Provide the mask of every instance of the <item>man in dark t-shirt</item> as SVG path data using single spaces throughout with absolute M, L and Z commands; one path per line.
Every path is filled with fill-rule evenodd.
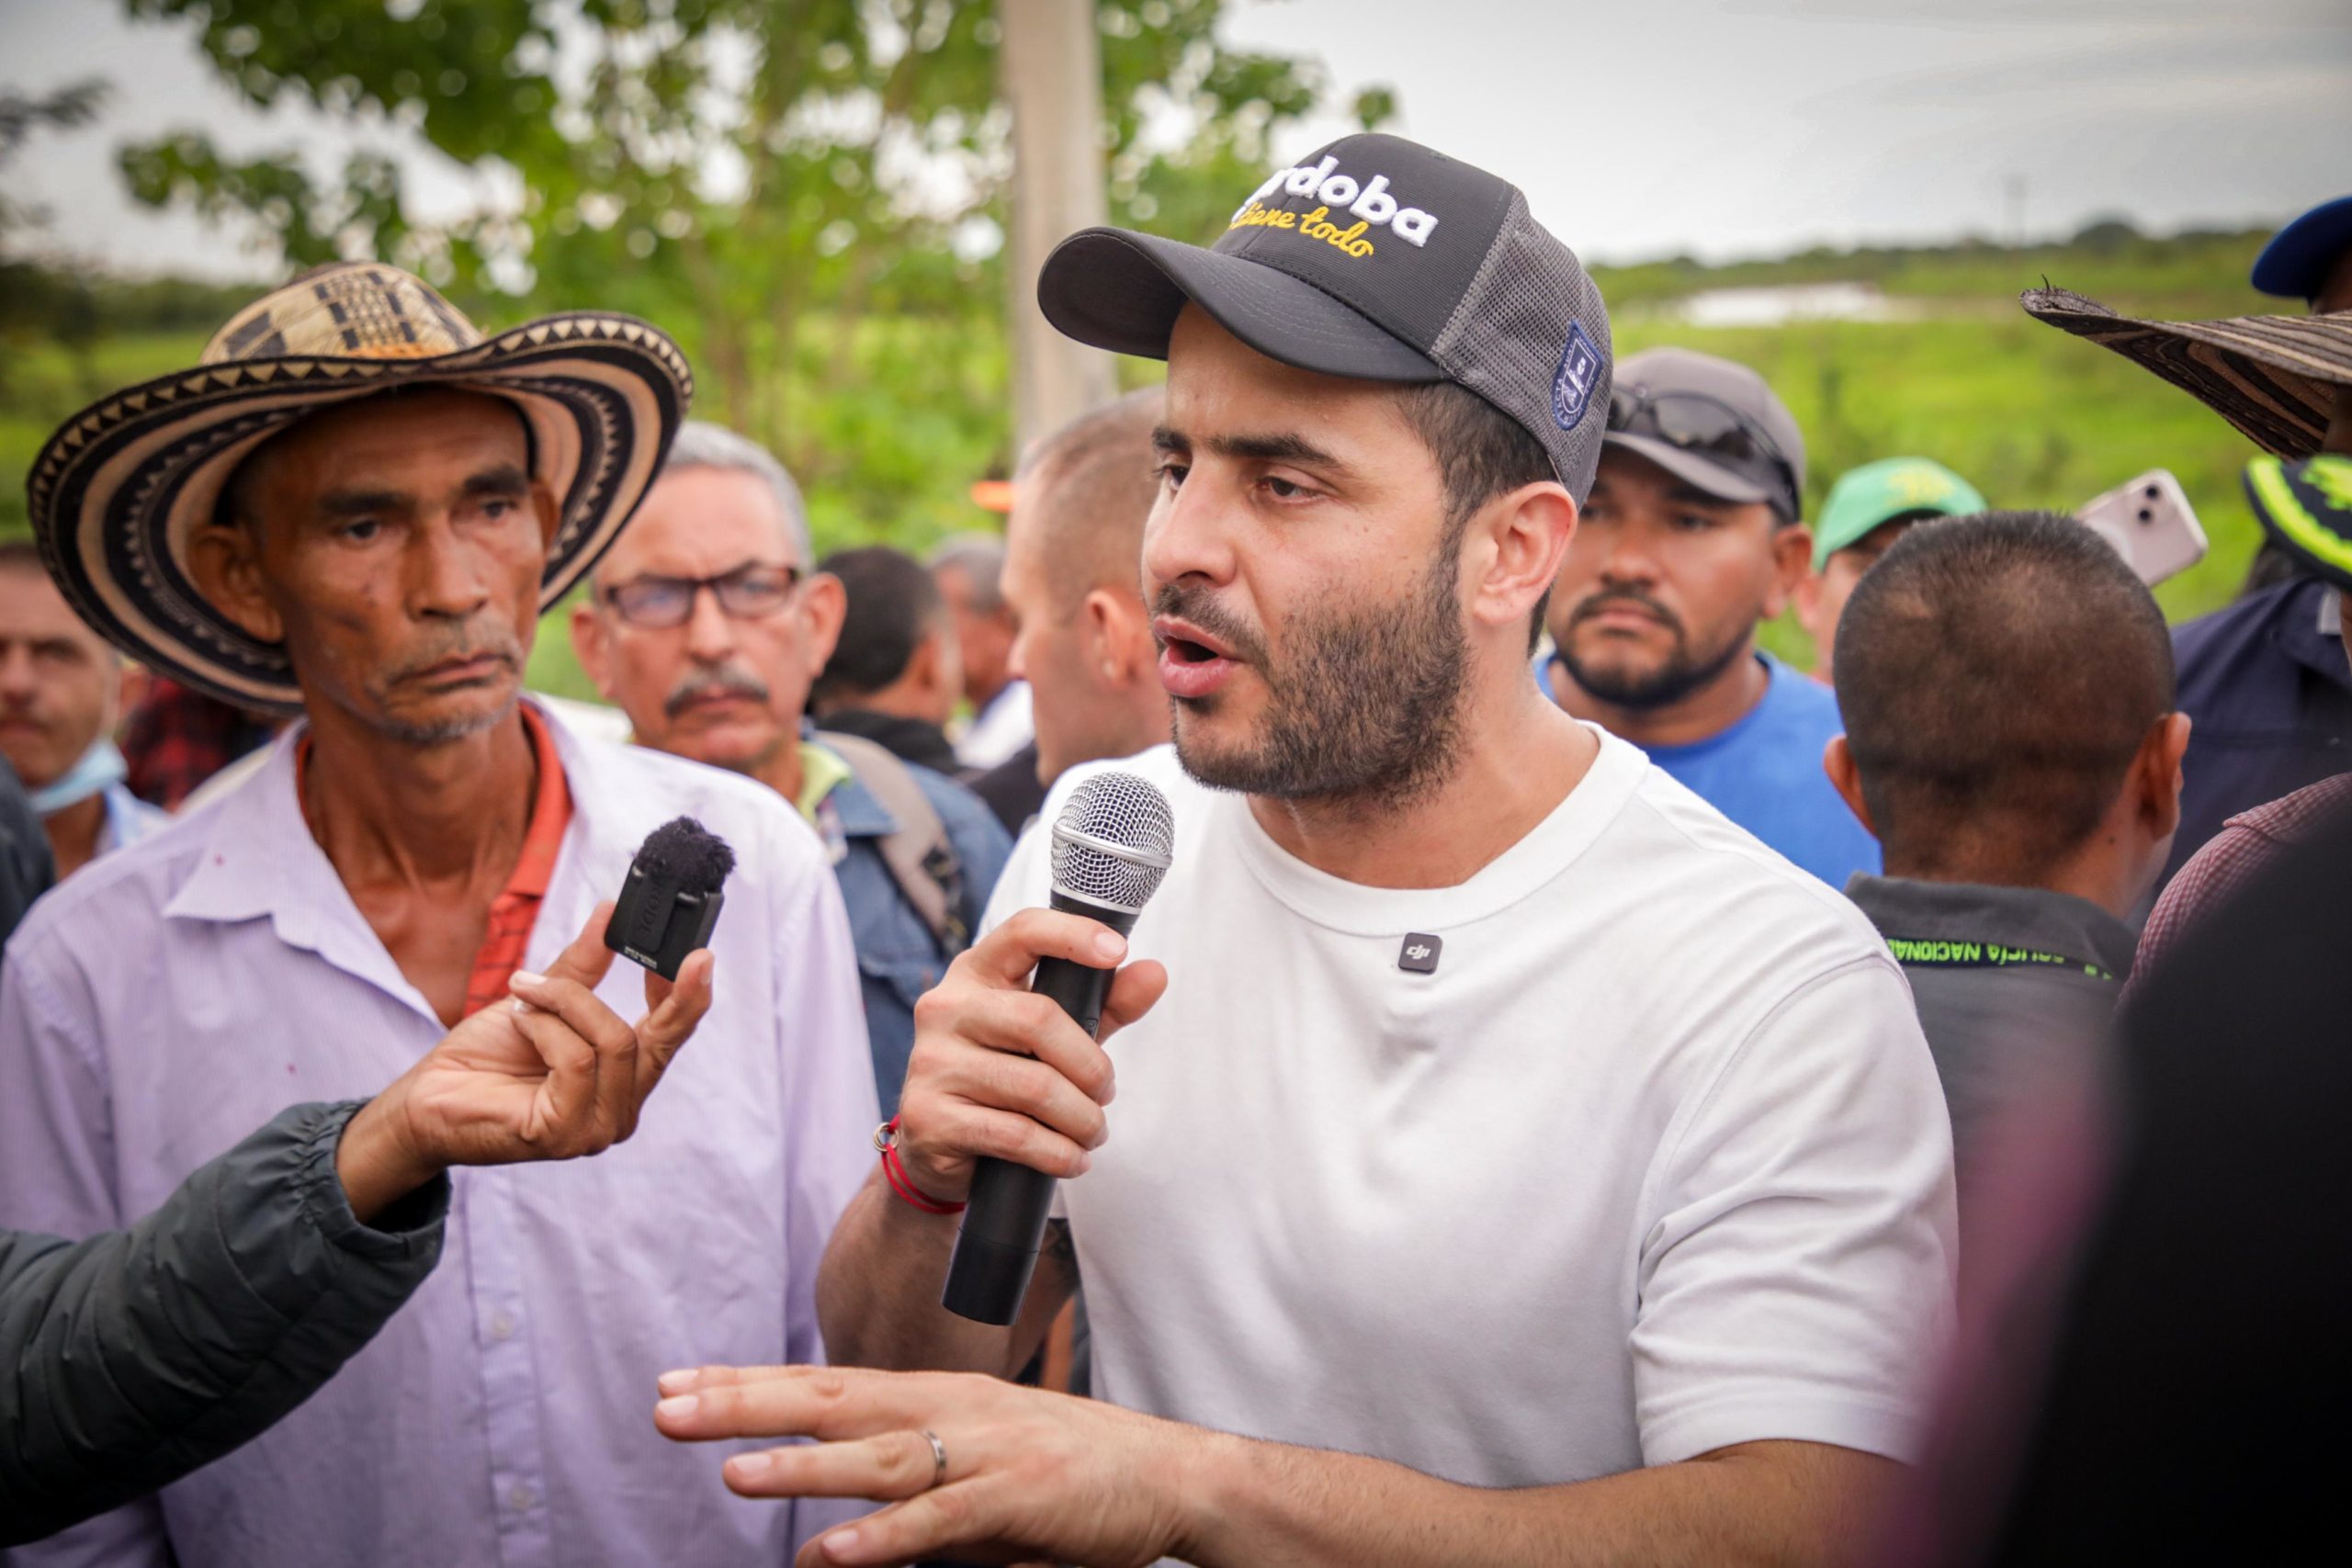
M 2189 724 L 2175 709 L 2170 639 L 2154 599 L 2113 550 L 2075 521 L 2053 513 L 1996 513 L 1914 525 L 1860 581 L 1840 622 L 1838 696 L 1847 732 L 1829 745 L 1830 779 L 1884 849 L 1885 875 L 1857 874 L 1847 887 L 1905 966 L 1952 1115 L 1964 1259 L 1986 1134 L 2016 1105 L 2082 1078 L 2131 965 L 2135 935 L 2126 920 L 2160 866 L 2178 817 L 2179 768 Z

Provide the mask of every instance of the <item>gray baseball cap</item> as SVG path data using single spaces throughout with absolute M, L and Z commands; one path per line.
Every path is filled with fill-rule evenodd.
M 1806 465 L 1803 435 L 1795 419 L 1758 373 L 1735 362 L 1679 347 L 1658 347 L 1629 355 L 1617 368 L 1606 436 L 1608 446 L 1638 454 L 1709 494 L 1733 502 L 1770 502 L 1790 522 L 1801 517 Z
M 1477 394 L 1528 431 L 1546 451 L 1560 481 L 1581 504 L 1598 465 L 1611 389 L 1611 335 L 1604 302 L 1574 254 L 1530 217 L 1523 193 L 1496 176 L 1398 137 L 1363 133 L 1341 138 L 1269 176 L 1236 210 L 1225 233 L 1208 249 L 1129 231 L 1095 227 L 1069 236 L 1047 257 L 1037 284 L 1044 316 L 1067 336 L 1106 350 L 1164 360 L 1176 318 L 1190 300 L 1258 353 L 1298 368 L 1346 378 L 1408 383 L 1452 381 Z

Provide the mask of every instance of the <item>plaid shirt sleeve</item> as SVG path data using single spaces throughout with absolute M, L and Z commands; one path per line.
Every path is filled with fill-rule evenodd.
M 2235 818 L 2181 867 L 2156 903 L 2143 931 L 2135 954 L 2131 988 L 2137 988 L 2147 976 L 2158 969 L 2184 933 L 2214 908 L 2225 904 L 2268 863 L 2280 846 Z
M 269 721 L 159 676 L 152 681 L 147 695 L 124 721 L 120 742 L 130 763 L 129 785 L 136 795 L 167 810 L 175 810 L 204 782 L 269 739 Z
M 2136 952 L 2131 989 L 2157 969 L 2186 932 L 2231 901 L 2281 852 L 2308 836 L 2312 828 L 2352 801 L 2352 773 L 2337 774 L 2227 820 L 2222 830 L 2193 855 L 2169 883 L 2145 923 Z

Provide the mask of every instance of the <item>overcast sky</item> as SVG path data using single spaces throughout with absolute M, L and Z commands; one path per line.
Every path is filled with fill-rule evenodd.
M 1403 103 L 1401 131 L 1519 183 L 1544 224 L 1590 258 L 1620 261 L 1686 252 L 1714 258 L 1780 253 L 1811 244 L 2008 232 L 2012 181 L 2021 180 L 2028 232 L 2067 232 L 2091 215 L 2120 213 L 2160 231 L 2193 223 L 2267 224 L 2352 188 L 2352 0 L 1235 0 L 1233 41 L 1320 57 L 1340 89 L 1391 85 Z M 100 73 L 117 89 L 97 127 L 41 139 L 0 177 L 0 189 L 51 208 L 54 244 L 126 269 L 244 274 L 265 265 L 192 218 L 144 212 L 122 196 L 112 152 L 118 143 L 190 125 L 209 130 L 232 151 L 258 151 L 300 137 L 330 152 L 351 134 L 294 112 L 258 117 L 211 81 L 186 28 L 123 21 L 113 0 L 0 0 L 0 87 L 38 91 Z M 428 154 L 413 164 L 421 199 L 443 207 L 470 199 L 463 173 Z M 1277 151 L 1295 156 L 1341 127 L 1307 127 Z

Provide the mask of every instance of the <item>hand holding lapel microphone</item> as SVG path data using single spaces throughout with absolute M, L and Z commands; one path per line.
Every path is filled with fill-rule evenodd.
M 1168 800 L 1153 784 L 1131 773 L 1111 772 L 1091 776 L 1074 790 L 1051 829 L 1051 908 L 1091 918 L 1126 936 L 1171 863 L 1174 822 Z M 1008 1161 L 982 1156 L 975 1165 L 971 1190 L 943 1293 L 943 1306 L 970 1320 L 1001 1326 L 1015 1321 L 1034 1271 L 1055 1189 L 1053 1177 Z M 1114 971 L 1047 956 L 1037 963 L 1031 989 L 1054 999 L 1090 1035 L 1096 1034 Z
M 604 937 L 606 947 L 673 982 L 687 955 L 708 943 L 723 904 L 722 886 L 735 862 L 732 848 L 693 818 L 682 816 L 655 829 L 645 840 L 633 862 Z

